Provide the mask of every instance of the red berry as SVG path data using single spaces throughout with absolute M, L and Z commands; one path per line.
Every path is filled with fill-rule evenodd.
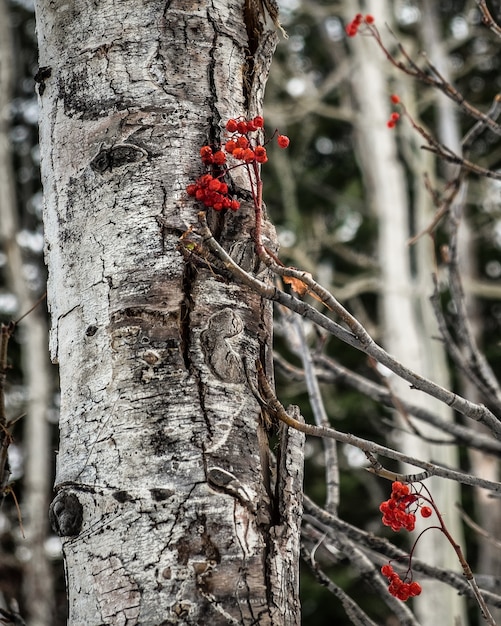
M 229 153 L 231 154 L 237 146 L 236 142 L 232 140 L 230 140 L 225 143 L 225 150 Z
M 234 119 L 229 119 L 227 123 L 226 124 L 226 129 L 230 132 L 236 132 L 237 130 L 238 124 L 236 120 Z
M 244 150 L 243 159 L 246 163 L 250 163 L 254 161 L 255 159 L 255 154 L 253 150 L 249 148 L 248 148 Z
M 394 104 L 399 104 L 400 102 L 400 98 L 398 95 L 394 94 L 393 93 L 390 97 L 391 102 Z
M 432 509 L 428 506 L 424 506 L 422 507 L 421 508 L 421 515 L 423 518 L 427 518 L 431 516 L 432 514 Z
M 399 120 L 400 116 L 400 114 L 396 112 L 393 112 L 390 117 L 391 120 L 395 122 L 397 122 Z
M 200 153 L 201 157 L 203 163 L 208 164 L 212 163 L 213 159 L 213 155 L 212 150 L 210 146 L 204 146 L 200 149 Z
M 422 589 L 421 585 L 417 582 L 413 582 L 411 583 L 410 584 L 409 590 L 409 594 L 412 598 L 413 597 L 420 595 L 422 591 Z
M 395 481 L 392 485 L 392 494 L 398 494 L 399 496 L 408 495 L 410 490 L 409 491 L 409 486 L 399 481 Z
M 394 572 L 393 568 L 390 564 L 386 564 L 382 566 L 381 571 L 381 572 L 385 577 L 390 578 Z
M 262 116 L 257 116 L 253 118 L 253 123 L 256 128 L 262 128 L 264 125 L 264 120 Z
M 403 583 L 402 581 L 402 583 L 399 587 L 395 595 L 399 599 L 403 601 L 407 601 L 409 597 L 409 589 L 410 585 L 407 583 Z
M 247 122 L 245 121 L 241 121 L 237 123 L 237 128 L 238 132 L 242 134 L 246 134 L 248 131 Z
M 265 147 L 261 146 L 257 146 L 254 151 L 255 153 L 256 161 L 259 163 L 263 163 L 267 162 L 268 158 L 267 156 Z
M 372 24 L 374 23 L 375 19 L 372 15 L 368 14 L 365 17 L 365 22 L 368 24 Z
M 290 143 L 290 139 L 287 136 L 283 135 L 278 135 L 277 140 L 279 147 L 284 149 L 288 147 Z
M 203 187 L 208 186 L 211 181 L 213 179 L 212 175 L 208 174 L 205 174 L 199 178 L 198 183 Z
M 221 150 L 216 152 L 213 156 L 213 162 L 218 165 L 223 165 L 226 161 L 226 155 Z
M 214 191 L 219 191 L 220 189 L 221 184 L 219 180 L 215 179 L 213 179 L 209 184 L 208 186 L 209 190 Z

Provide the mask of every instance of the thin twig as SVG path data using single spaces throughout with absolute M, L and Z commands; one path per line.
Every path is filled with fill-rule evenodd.
M 317 426 L 329 426 L 329 420 L 324 405 L 320 389 L 316 375 L 311 354 L 306 338 L 303 321 L 300 317 L 294 316 L 292 323 L 299 339 L 300 353 L 305 373 L 305 377 L 310 403 Z M 325 467 L 326 479 L 326 509 L 332 512 L 336 512 L 339 505 L 339 469 L 338 456 L 336 442 L 333 440 L 324 440 Z M 289 318 L 293 316 L 289 311 Z
M 430 299 L 444 343 L 450 356 L 458 369 L 463 372 L 495 410 L 501 413 L 501 391 L 490 367 L 474 341 L 473 333 L 467 321 L 463 294 L 461 285 L 457 282 L 451 290 L 454 291 L 453 299 L 456 304 L 455 325 L 456 333 L 462 344 L 463 352 L 459 347 L 449 331 L 441 308 L 437 277 L 434 274 L 434 292 Z M 454 280 L 459 279 L 458 275 Z
M 301 550 L 301 554 L 304 560 L 310 567 L 314 577 L 334 595 L 340 600 L 346 613 L 352 624 L 356 626 L 377 626 L 377 624 L 371 620 L 353 599 L 348 596 L 348 594 L 331 580 L 321 569 L 312 556 L 311 552 L 302 543 Z
M 442 77 L 436 68 L 427 60 L 427 65 L 433 74 L 428 74 L 416 65 L 402 45 L 397 40 L 397 47 L 409 65 L 397 60 L 390 52 L 384 44 L 376 25 L 367 25 L 367 31 L 372 35 L 390 63 L 398 69 L 422 83 L 438 89 L 454 102 L 471 118 L 482 121 L 491 131 L 497 135 L 501 135 L 501 126 L 482 112 L 465 100 L 461 93 Z
M 499 37 L 501 37 L 501 27 L 496 23 L 491 14 L 486 4 L 485 0 L 477 0 L 477 4 L 482 14 L 483 19 L 483 23 L 493 32 Z

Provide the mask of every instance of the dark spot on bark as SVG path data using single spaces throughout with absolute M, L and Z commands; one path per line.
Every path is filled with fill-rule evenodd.
M 192 551 L 191 546 L 189 539 L 183 537 L 178 540 L 176 545 L 178 556 L 178 563 L 185 565 L 187 564 Z
M 167 446 L 169 441 L 162 432 L 154 431 L 150 438 L 150 443 L 156 456 L 162 456 L 165 454 Z
M 123 503 L 127 502 L 132 501 L 134 500 L 133 496 L 126 491 L 124 490 L 119 490 L 112 493 L 113 498 L 119 502 L 119 503 Z
M 150 489 L 150 492 L 153 500 L 158 501 L 163 501 L 174 495 L 175 492 L 173 490 L 157 488 L 152 488 L 154 489 Z
M 51 525 L 54 531 L 61 537 L 75 536 L 79 534 L 81 529 L 83 518 L 83 507 L 78 498 L 74 493 L 60 492 L 51 503 L 49 511 L 49 517 Z
M 37 72 L 35 73 L 34 78 L 35 82 L 40 83 L 45 80 L 49 78 L 52 74 L 52 68 L 48 66 L 40 66 Z
M 85 331 L 85 335 L 89 337 L 91 337 L 95 335 L 98 329 L 98 327 L 94 325 L 89 325 Z
M 112 167 L 117 168 L 128 164 L 137 162 L 145 158 L 147 154 L 144 150 L 136 146 L 129 144 L 125 144 L 116 146 L 111 149 Z
M 217 547 L 213 541 L 207 528 L 207 519 L 205 515 L 201 515 L 192 522 L 187 530 L 186 534 L 177 541 L 176 546 L 178 554 L 178 562 L 184 566 L 191 560 L 197 557 L 203 557 L 203 560 L 218 563 L 221 561 L 220 553 Z
M 217 547 L 213 542 L 209 534 L 205 531 L 202 535 L 202 541 L 203 551 L 208 560 L 217 562 L 218 564 L 221 560 L 220 553 Z
M 189 615 L 192 604 L 186 601 L 181 602 L 177 602 L 172 606 L 171 611 L 179 618 L 184 618 Z M 165 621 L 162 626 L 170 626 L 173 622 Z
M 91 169 L 98 173 L 103 173 L 111 169 L 111 155 L 109 150 L 103 149 L 93 158 L 90 164 Z
M 58 76 L 58 97 L 63 101 L 65 114 L 71 118 L 78 118 L 82 120 L 97 120 L 109 115 L 109 111 L 123 111 L 137 105 L 130 98 L 126 98 L 123 93 L 104 95 L 101 89 L 97 90 L 101 96 L 97 98 L 91 97 L 96 90 L 96 82 L 95 67 L 83 60 L 81 65 L 63 67 Z
M 90 163 L 91 169 L 100 174 L 125 166 L 125 165 L 141 161 L 147 156 L 147 152 L 137 146 L 130 144 L 124 144 L 108 148 L 102 148 Z
M 52 68 L 48 66 L 41 66 L 35 74 L 34 77 L 35 82 L 38 83 L 38 92 L 40 97 L 42 96 L 45 90 L 46 86 L 45 82 L 52 74 Z

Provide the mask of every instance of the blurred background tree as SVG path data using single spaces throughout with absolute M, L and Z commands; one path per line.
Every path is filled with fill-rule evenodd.
M 389 94 L 397 92 L 414 119 L 456 152 L 473 121 L 433 89 L 427 88 L 392 67 L 370 37 L 347 38 L 345 27 L 358 11 L 372 14 L 391 52 L 400 41 L 415 61 L 424 67 L 423 51 L 464 97 L 485 112 L 501 89 L 499 39 L 483 25 L 476 0 L 394 0 L 390 2 L 335 0 L 280 0 L 281 23 L 289 36 L 279 44 L 267 89 L 267 129 L 278 127 L 292 139 L 289 151 L 275 149 L 263 171 L 266 205 L 280 233 L 282 261 L 311 272 L 354 314 L 386 349 L 412 367 L 474 401 L 487 402 L 467 371 L 459 369 L 447 349 L 429 301 L 434 291 L 433 272 L 437 275 L 440 297 L 454 340 L 457 311 L 448 290 L 447 245 L 456 236 L 471 329 L 495 373 L 500 371 L 501 277 L 501 186 L 498 179 L 471 177 L 454 205 L 463 217 L 458 235 L 448 219 L 412 246 L 407 241 L 429 225 L 437 208 L 428 188 L 443 190 L 452 166 L 421 149 L 424 140 L 402 119 L 393 130 L 385 125 L 392 110 Z M 21 321 L 10 343 L 6 402 L 9 419 L 25 414 L 16 424 L 9 452 L 11 475 L 23 517 L 23 539 L 13 499 L 6 494 L 0 514 L 0 608 L 21 613 L 30 625 L 64 624 L 66 607 L 59 541 L 47 528 L 46 513 L 51 489 L 57 430 L 57 375 L 47 356 L 44 303 Z M 45 279 L 41 217 L 42 203 L 38 170 L 36 78 L 38 70 L 33 6 L 29 0 L 0 0 L 0 321 L 16 320 L 43 296 Z M 356 389 L 334 366 L 341 365 L 451 423 L 463 424 L 463 418 L 428 401 L 420 405 L 413 392 L 363 355 L 305 325 L 306 338 L 316 362 L 326 414 L 335 428 L 407 450 L 409 454 L 451 465 L 493 481 L 499 480 L 499 451 L 476 450 L 422 421 L 409 421 L 405 411 L 396 412 Z M 501 502 L 482 489 L 458 488 L 451 481 L 435 481 L 432 491 L 458 539 L 464 534 L 467 556 L 487 589 L 501 594 Z M 339 517 L 364 530 L 389 537 L 408 550 L 410 545 L 381 526 L 378 504 L 388 497 L 389 483 L 365 472 L 366 456 L 350 446 L 339 446 L 340 486 Z M 331 579 L 344 590 L 379 624 L 399 624 L 391 609 L 364 582 L 347 557 L 324 539 L 317 526 L 305 515 L 304 542 Z M 314 419 L 302 373 L 301 336 L 286 317 L 276 312 L 277 392 L 283 402 L 299 404 L 308 422 Z M 451 615 L 459 615 L 464 625 L 482 623 L 476 606 L 464 603 L 456 591 L 431 581 L 415 607 L 420 624 L 451 623 Z M 340 601 L 314 578 L 306 561 L 302 573 L 303 625 L 350 624 Z M 306 492 L 317 504 L 329 506 L 323 441 L 307 440 Z M 500 136 L 486 131 L 474 143 L 470 157 L 476 163 L 497 173 L 501 162 Z M 427 533 L 419 558 L 459 571 L 452 552 L 437 533 Z M 501 18 L 499 3 L 489 5 L 495 18 Z M 492 611 L 500 624 L 501 612 Z

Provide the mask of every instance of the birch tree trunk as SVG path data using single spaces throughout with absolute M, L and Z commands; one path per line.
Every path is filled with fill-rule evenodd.
M 23 593 L 28 626 L 45 626 L 53 621 L 54 607 L 53 577 L 45 546 L 49 527 L 46 513 L 50 490 L 52 460 L 49 453 L 50 430 L 47 414 L 52 392 L 52 382 L 47 351 L 47 324 L 42 306 L 23 319 L 19 330 L 23 338 L 22 363 L 23 376 L 27 391 L 26 415 L 23 419 L 24 429 L 23 441 L 24 451 L 23 501 L 22 507 L 24 538 L 20 539 L 20 547 L 25 548 L 28 556 L 23 567 Z M 9 112 L 13 90 L 13 47 L 10 35 L 8 6 L 5 0 L 0 0 L 0 246 L 7 258 L 5 279 L 8 287 L 15 295 L 18 301 L 17 316 L 27 313 L 35 304 L 37 296 L 30 291 L 25 275 L 22 252 L 16 238 L 19 228 L 14 172 L 9 142 L 10 121 Z
M 440 335 L 429 304 L 429 297 L 432 291 L 431 278 L 433 271 L 433 247 L 428 239 L 422 240 L 411 250 L 407 243 L 412 234 L 410 223 L 410 196 L 403 168 L 398 158 L 396 133 L 387 128 L 386 123 L 390 116 L 390 95 L 393 90 L 388 79 L 389 65 L 383 55 L 374 51 L 374 41 L 361 37 L 352 41 L 358 69 L 353 73 L 353 86 L 359 109 L 359 122 L 357 126 L 358 153 L 371 204 L 378 217 L 379 238 L 378 249 L 382 284 L 381 305 L 384 346 L 392 355 L 418 372 L 448 388 L 449 384 L 444 349 L 434 337 Z M 423 581 L 424 594 L 415 600 L 416 614 L 422 624 L 449 623 L 451 619 L 464 620 L 464 600 L 452 589 L 440 583 Z M 427 484 L 446 519 L 448 527 L 457 542 L 461 543 L 462 531 L 455 506 L 460 497 L 459 486 L 431 478 Z M 429 444 L 425 439 L 410 433 L 401 437 L 398 445 L 409 454 L 424 460 L 433 460 L 451 467 L 458 467 L 457 451 L 452 447 Z M 457 570 L 461 567 L 440 532 L 427 532 L 420 538 L 416 554 L 430 563 Z M 397 395 L 433 411 L 445 420 L 453 419 L 452 413 L 446 406 L 410 389 L 406 383 L 390 378 L 390 385 Z M 432 208 L 418 179 L 414 207 L 417 232 L 429 223 L 432 217 Z M 390 8 L 370 0 L 362 10 L 377 15 L 379 24 L 390 24 L 392 20 Z M 397 90 L 412 111 L 412 90 L 401 81 Z M 425 438 L 441 437 L 440 431 L 419 424 L 419 431 Z M 424 164 L 417 145 L 411 166 Z M 416 173 L 419 177 L 427 167 L 416 167 Z M 415 472 L 417 468 L 407 467 L 405 471 Z M 351 6 L 349 16 L 357 12 Z M 410 268 L 414 261 L 415 271 Z
M 199 150 L 203 144 L 218 142 L 226 118 L 260 113 L 264 87 L 276 39 L 275 28 L 260 3 L 241 0 L 190 3 L 183 0 L 117 3 L 112 1 L 71 3 L 37 1 L 36 6 L 40 51 L 41 146 L 45 207 L 46 253 L 49 270 L 48 296 L 52 319 L 51 353 L 61 369 L 61 436 L 52 519 L 63 539 L 69 594 L 69 624 L 298 624 L 298 526 L 300 517 L 301 467 L 284 451 L 281 467 L 295 467 L 279 479 L 279 492 L 293 494 L 288 502 L 269 497 L 258 437 L 260 410 L 248 384 L 257 358 L 269 363 L 271 332 L 271 308 L 256 295 L 184 260 L 178 248 L 179 237 L 196 222 L 199 208 L 186 196 L 185 186 L 201 173 Z M 250 203 L 243 202 L 242 211 L 212 218 L 212 228 L 227 250 L 249 269 L 256 265 L 250 233 L 254 225 Z M 236 172 L 233 180 L 245 200 L 245 179 Z M 303 439 L 292 432 L 292 455 Z M 265 224 L 265 233 L 273 241 L 273 230 Z
M 492 538 L 499 540 L 501 532 L 501 508 L 498 499 L 488 497 L 483 489 L 475 489 L 475 495 L 477 512 L 481 527 L 487 531 L 487 537 L 479 535 L 478 571 L 483 574 L 492 575 L 495 580 L 499 580 L 501 565 L 499 551 L 492 549 L 492 542 L 488 540 Z M 475 236 L 470 225 L 466 208 L 467 186 L 463 182 L 463 189 L 453 209 L 462 217 L 458 235 L 458 244 L 460 248 L 459 261 L 461 265 L 461 275 L 465 284 L 474 282 L 477 278 L 478 254 L 475 243 Z M 423 40 L 430 59 L 445 79 L 451 82 L 451 71 L 444 46 L 441 41 L 437 26 L 437 6 L 430 0 L 425 0 L 423 20 L 421 23 Z M 461 133 L 457 112 L 452 102 L 441 94 L 437 94 L 437 107 L 438 137 L 441 142 L 458 154 L 462 154 Z M 474 474 L 495 481 L 499 480 L 499 460 L 493 456 L 474 450 L 469 450 L 469 458 Z M 482 332 L 479 302 L 472 293 L 465 292 L 465 300 L 469 323 L 478 344 L 482 342 Z M 464 396 L 476 402 L 481 402 L 482 398 L 474 382 L 463 375 L 461 381 Z M 454 165 L 443 163 L 442 167 L 449 176 L 453 175 Z M 501 610 L 493 608 L 491 612 L 496 621 L 501 621 Z M 474 423 L 474 427 L 482 432 L 482 425 Z

